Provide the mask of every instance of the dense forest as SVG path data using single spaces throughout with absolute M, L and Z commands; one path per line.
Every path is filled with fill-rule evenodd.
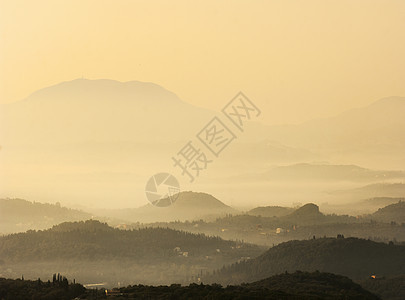
M 324 272 L 329 272 L 347 276 L 353 279 L 360 280 L 369 277 L 373 275 L 379 277 L 405 274 L 405 246 L 401 246 L 392 244 L 378 243 L 368 240 L 353 238 L 346 238 L 340 236 L 337 238 L 325 238 L 297 241 L 290 241 L 273 247 L 257 258 L 232 264 L 231 266 L 225 267 L 215 273 L 204 278 L 207 282 L 215 282 L 225 284 L 238 284 L 242 282 L 250 282 L 264 278 L 287 271 L 292 272 L 297 270 L 308 271 L 313 271 L 318 270 Z
M 84 259 L 89 260 L 110 259 L 118 257 L 123 258 L 143 259 L 147 262 L 162 258 L 168 259 L 178 256 L 175 248 L 181 246 L 182 250 L 188 252 L 187 256 L 191 258 L 203 255 L 214 255 L 218 248 L 223 256 L 231 258 L 261 253 L 262 248 L 252 245 L 223 240 L 217 237 L 209 237 L 203 234 L 196 234 L 164 228 L 145 228 L 134 230 L 122 230 L 110 227 L 106 224 L 93 220 L 83 222 L 63 223 L 48 230 L 30 231 L 23 233 L 13 234 L 0 237 L 0 256 L 6 262 L 44 261 L 54 259 L 62 259 L 67 260 Z
M 52 281 L 43 282 L 39 277 L 36 281 L 28 280 L 24 280 L 24 278 L 14 280 L 10 279 L 0 278 L 0 299 L 5 300 L 57 300 L 70 300 L 74 298 L 85 294 L 86 290 L 82 285 L 74 282 L 69 282 L 67 278 L 59 274 L 54 274 Z
M 247 257 L 252 258 L 261 254 L 266 249 L 255 245 L 232 241 L 225 241 L 217 237 L 209 237 L 203 234 L 195 234 L 164 228 L 145 228 L 133 230 L 120 230 L 94 220 L 90 220 L 83 222 L 62 223 L 48 230 L 40 231 L 31 231 L 0 237 L 0 276 L 13 277 L 23 273 L 32 278 L 38 278 L 55 271 L 62 272 L 68 276 L 80 279 L 82 283 L 97 281 L 106 281 L 111 284 L 140 282 L 147 284 L 159 284 L 175 282 L 186 283 L 195 281 L 202 274 Z
M 60 300 L 69 299 L 102 299 L 217 299 L 334 299 L 379 299 L 378 297 L 346 277 L 332 274 L 318 272 L 308 273 L 299 271 L 291 274 L 286 273 L 274 276 L 254 283 L 223 287 L 218 284 L 207 285 L 202 283 L 198 284 L 194 283 L 186 286 L 178 284 L 172 284 L 168 286 L 162 286 L 132 285 L 125 287 L 109 289 L 85 289 L 82 285 L 75 283 L 69 283 L 66 278 L 55 274 L 52 281 L 43 282 L 39 279 L 35 281 L 23 280 L 19 279 L 15 280 L 0 278 L 0 299 L 9 300 L 51 300 L 56 299 Z

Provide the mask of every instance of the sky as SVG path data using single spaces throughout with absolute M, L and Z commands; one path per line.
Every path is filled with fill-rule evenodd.
M 138 80 L 156 83 L 174 92 L 183 100 L 202 107 L 218 110 L 240 90 L 250 97 L 262 111 L 262 122 L 269 124 L 298 123 L 315 118 L 332 116 L 348 109 L 364 106 L 386 96 L 405 96 L 405 1 L 386 0 L 348 1 L 208 1 L 162 1 L 40 0 L 34 1 L 0 0 L 0 104 L 21 100 L 36 90 L 62 82 L 82 77 L 92 79 L 106 78 L 122 81 Z

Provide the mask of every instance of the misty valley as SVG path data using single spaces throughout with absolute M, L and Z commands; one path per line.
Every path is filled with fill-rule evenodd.
M 404 295 L 401 287 L 405 278 L 405 203 L 403 198 L 373 198 L 365 202 L 380 203 L 381 207 L 372 213 L 355 216 L 322 213 L 317 205 L 310 203 L 297 207 L 267 206 L 241 212 L 226 205 L 211 195 L 205 193 L 181 192 L 176 205 L 181 215 L 199 205 L 205 206 L 207 219 L 144 223 L 104 216 L 98 217 L 88 212 L 67 208 L 57 204 L 45 204 L 19 199 L 0 199 L 0 207 L 3 217 L 0 224 L 8 233 L 0 237 L 0 277 L 11 278 L 23 278 L 28 286 L 31 278 L 35 289 L 58 293 L 62 299 L 71 293 L 70 288 L 47 282 L 53 274 L 62 274 L 68 278 L 67 285 L 85 299 L 106 297 L 105 291 L 111 291 L 109 297 L 140 297 L 178 294 L 184 299 L 193 293 L 202 297 L 209 295 L 234 298 L 241 293 L 247 297 L 257 299 L 293 298 L 305 290 L 307 297 L 332 297 L 345 294 L 366 299 L 378 299 L 378 295 L 386 299 L 399 299 Z M 7 291 L 4 287 L 25 284 L 20 279 L 15 283 L 0 281 L 0 293 L 6 298 L 15 293 L 15 299 L 20 299 L 17 292 Z M 274 276 L 284 276 L 285 283 L 281 284 Z M 338 284 L 333 288 L 324 289 L 325 281 L 329 287 Z M 169 286 L 160 290 L 151 286 Z M 32 226 L 27 232 L 25 226 Z
M 0 300 L 159 299 L 258 299 L 366 299 L 405 300 L 405 125 L 404 20 L 405 2 L 397 1 L 122 1 L 24 1 L 0 1 Z

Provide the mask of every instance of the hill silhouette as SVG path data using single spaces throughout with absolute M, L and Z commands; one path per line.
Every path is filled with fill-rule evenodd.
M 353 279 L 363 279 L 373 275 L 381 276 L 405 274 L 405 264 L 403 264 L 405 255 L 405 246 L 392 245 L 354 238 L 321 238 L 317 239 L 285 242 L 274 247 L 255 259 L 234 264 L 221 270 L 209 280 L 216 282 L 220 282 L 224 284 L 233 284 L 243 282 L 250 282 L 263 279 L 272 275 L 282 273 L 286 271 L 291 272 L 298 270 L 307 271 L 311 272 L 317 270 L 324 272 L 329 272 L 342 275 L 347 276 Z
M 287 215 L 294 211 L 294 209 L 293 208 L 277 206 L 267 206 L 263 207 L 257 207 L 248 211 L 247 214 L 256 216 L 269 217 L 279 217 Z
M 311 299 L 315 298 L 320 299 L 379 299 L 377 296 L 364 289 L 359 285 L 355 283 L 350 279 L 344 276 L 327 273 L 322 273 L 317 271 L 312 273 L 298 271 L 291 274 L 287 272 L 283 274 L 275 275 L 265 279 L 245 285 L 249 287 L 263 287 L 272 290 L 280 290 L 292 294 L 301 299 Z
M 91 214 L 78 210 L 61 207 L 60 204 L 53 204 L 34 202 L 21 199 L 0 199 L 0 233 L 6 234 L 7 233 L 22 232 L 31 229 L 45 229 L 62 222 L 71 221 L 86 220 L 92 217 Z
M 99 215 L 110 216 L 129 221 L 130 222 L 139 222 L 144 223 L 160 221 L 181 221 L 201 219 L 213 219 L 232 213 L 237 213 L 237 210 L 225 204 L 210 194 L 197 192 L 185 191 L 179 193 L 176 200 L 172 205 L 163 208 L 154 206 L 152 204 L 148 204 L 139 208 L 133 209 L 103 210 L 93 210 Z
M 400 201 L 397 203 L 388 205 L 388 206 L 381 208 L 369 217 L 373 219 L 382 222 L 390 222 L 405 223 L 405 201 Z

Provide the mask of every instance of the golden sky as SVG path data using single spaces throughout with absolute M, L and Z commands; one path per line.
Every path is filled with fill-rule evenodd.
M 184 101 L 218 110 L 241 89 L 262 109 L 262 120 L 267 123 L 296 123 L 316 117 L 331 116 L 350 108 L 362 106 L 386 96 L 405 96 L 405 1 L 380 0 L 351 1 L 188 1 L 132 1 L 38 0 L 34 1 L 0 0 L 0 103 L 18 101 L 40 88 L 81 77 L 92 79 L 107 78 L 122 81 L 137 80 L 157 83 L 174 92 Z

